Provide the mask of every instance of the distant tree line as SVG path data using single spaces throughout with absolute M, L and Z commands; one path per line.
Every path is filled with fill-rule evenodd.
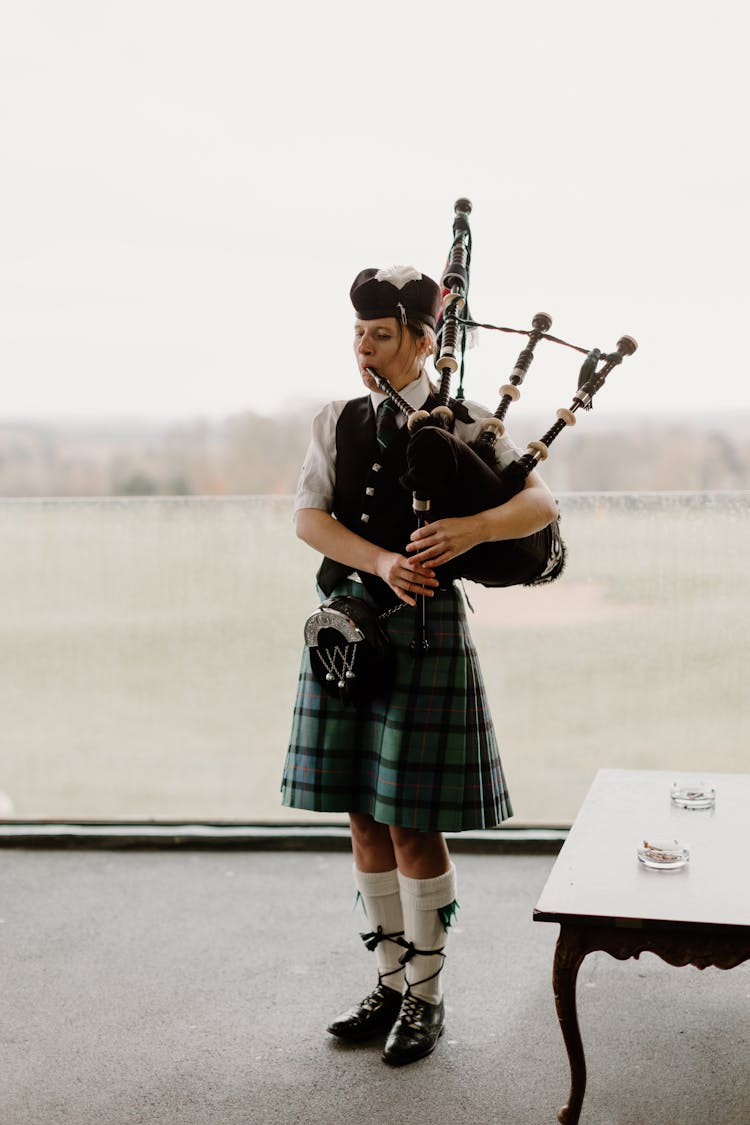
M 205 420 L 160 426 L 141 423 L 0 423 L 0 495 L 7 497 L 292 494 L 309 438 L 313 408 L 266 417 L 249 411 L 215 422 Z M 750 440 L 747 426 L 735 416 L 674 420 L 592 418 L 559 437 L 542 471 L 551 488 L 561 491 L 717 490 L 750 488 Z M 550 419 L 523 418 L 512 431 L 519 446 L 545 431 Z

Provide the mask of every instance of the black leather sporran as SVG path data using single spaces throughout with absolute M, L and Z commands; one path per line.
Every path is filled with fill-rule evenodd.
M 305 623 L 304 633 L 305 643 L 309 649 L 313 675 L 328 695 L 345 705 L 359 705 L 377 697 L 387 695 L 392 685 L 394 668 L 394 654 L 387 636 L 379 620 L 377 610 L 360 598 L 346 595 L 327 599 Z

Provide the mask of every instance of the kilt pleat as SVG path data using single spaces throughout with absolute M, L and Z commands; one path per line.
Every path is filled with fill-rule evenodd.
M 345 706 L 327 696 L 312 675 L 307 648 L 303 652 L 290 740 L 282 782 L 282 801 L 285 806 L 322 812 L 360 812 L 370 814 L 378 822 L 426 831 L 458 831 L 493 827 L 513 815 L 476 651 L 469 631 L 462 595 L 453 587 L 430 600 L 427 613 L 428 653 L 416 659 L 410 651 L 416 610 L 407 607 L 383 621 L 397 660 L 394 684 L 388 698 L 377 699 L 359 707 Z M 360 583 L 345 582 L 335 593 L 367 597 Z

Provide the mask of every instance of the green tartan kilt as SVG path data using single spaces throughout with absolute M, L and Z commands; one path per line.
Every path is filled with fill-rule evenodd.
M 289 747 L 282 782 L 282 803 L 287 806 L 321 812 L 358 812 L 370 814 L 377 822 L 426 831 L 460 831 L 493 827 L 513 815 L 478 660 L 466 618 L 463 599 L 454 586 L 430 599 L 427 608 L 428 654 L 415 658 L 410 651 L 416 610 L 407 606 L 383 622 L 396 656 L 395 684 L 388 697 L 376 699 L 361 707 L 345 706 L 326 695 L 311 673 L 308 649 L 303 652 Z M 367 597 L 362 585 L 348 580 L 335 593 Z

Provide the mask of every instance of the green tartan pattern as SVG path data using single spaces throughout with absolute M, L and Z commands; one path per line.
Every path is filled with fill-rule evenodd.
M 406 607 L 383 622 L 396 656 L 395 685 L 388 698 L 374 700 L 356 710 L 328 697 L 312 675 L 307 648 L 303 653 L 290 741 L 282 783 L 283 805 L 322 812 L 364 812 L 379 822 L 426 831 L 460 831 L 493 827 L 513 815 L 475 648 L 469 632 L 462 598 L 454 587 L 431 599 L 427 608 L 428 654 L 415 658 L 410 651 L 416 610 Z M 335 593 L 366 596 L 361 584 L 345 582 Z

